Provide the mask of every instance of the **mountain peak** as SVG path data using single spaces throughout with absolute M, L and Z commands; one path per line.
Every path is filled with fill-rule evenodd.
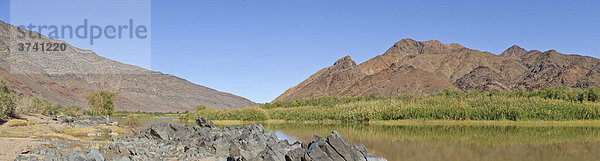
M 451 43 L 450 46 L 457 48 L 466 48 L 462 45 L 457 43 Z
M 528 51 L 516 45 L 514 45 L 512 46 L 504 51 L 504 52 L 500 54 L 500 56 L 505 57 L 518 57 L 522 56 L 527 55 Z
M 418 41 L 408 38 L 404 38 L 406 39 L 401 39 L 400 41 L 396 42 L 396 44 L 399 43 L 414 43 Z
M 334 66 L 342 64 L 346 64 L 348 63 L 356 65 L 356 64 L 351 58 L 349 55 L 346 56 L 338 60 L 334 63 Z
M 382 55 L 388 56 L 392 55 L 405 56 L 409 55 L 430 54 L 435 54 L 444 53 L 453 49 L 460 48 L 463 46 L 455 44 L 447 45 L 437 40 L 419 41 L 412 40 L 407 38 L 408 39 L 403 39 L 397 42 L 389 49 Z

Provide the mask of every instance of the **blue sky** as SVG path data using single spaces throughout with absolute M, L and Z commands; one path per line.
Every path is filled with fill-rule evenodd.
M 543 51 L 553 49 L 563 53 L 600 57 L 600 1 L 520 1 L 514 0 L 492 1 L 480 1 L 472 0 L 455 2 L 445 1 L 335 1 L 325 0 L 303 1 L 260 1 L 238 0 L 214 1 L 172 1 L 152 1 L 151 14 L 152 37 L 151 56 L 151 69 L 178 76 L 195 83 L 248 98 L 256 102 L 269 102 L 290 87 L 294 86 L 320 69 L 332 65 L 334 61 L 346 55 L 351 55 L 356 62 L 360 63 L 384 52 L 397 41 L 406 38 L 418 40 L 439 40 L 445 43 L 459 43 L 467 47 L 498 54 L 512 45 L 518 45 L 529 50 L 537 49 Z M 7 21 L 8 2 L 2 1 L 0 20 Z M 101 55 L 110 49 L 94 49 Z

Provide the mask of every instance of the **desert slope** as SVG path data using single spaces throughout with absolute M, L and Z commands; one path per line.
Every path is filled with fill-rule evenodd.
M 118 93 L 117 110 L 146 111 L 193 111 L 196 105 L 205 105 L 209 108 L 225 109 L 252 106 L 257 104 L 242 97 L 208 88 L 168 74 L 152 71 L 135 66 L 114 61 L 100 56 L 92 51 L 81 49 L 68 45 L 67 50 L 63 52 L 18 52 L 16 44 L 20 42 L 63 42 L 45 37 L 34 40 L 27 38 L 20 39 L 14 36 L 16 27 L 0 21 L 0 73 L 9 84 L 14 91 L 23 95 L 40 97 L 60 104 L 73 106 L 86 107 L 86 95 L 101 90 L 110 90 Z

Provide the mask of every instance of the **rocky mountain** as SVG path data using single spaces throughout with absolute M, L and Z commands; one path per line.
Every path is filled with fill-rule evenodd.
M 16 27 L 0 21 L 0 74 L 15 92 L 23 95 L 40 97 L 61 104 L 87 108 L 87 97 L 90 93 L 105 90 L 113 91 L 118 93 L 116 104 L 117 110 L 147 111 L 193 111 L 197 105 L 205 105 L 209 108 L 224 109 L 253 106 L 257 104 L 242 97 L 218 91 L 204 86 L 198 85 L 174 76 L 111 60 L 100 56 L 92 51 L 77 48 L 68 44 L 65 51 L 56 52 L 30 51 L 26 52 L 18 50 L 18 43 L 24 42 L 65 43 L 65 42 L 44 37 L 33 39 L 29 37 L 20 38 L 14 34 L 19 34 Z
M 418 95 L 424 95 L 434 93 L 446 88 L 456 88 L 464 91 L 473 90 L 495 90 L 536 89 L 548 86 L 565 86 L 575 88 L 600 87 L 600 59 L 586 56 L 562 54 L 554 50 L 543 52 L 535 50 L 528 51 L 516 45 L 509 48 L 499 55 L 467 48 L 459 44 L 444 44 L 436 40 L 425 41 L 421 42 L 409 39 L 403 39 L 395 44 L 384 53 L 358 65 L 348 56 L 339 60 L 332 66 L 321 70 L 299 84 L 289 89 L 274 100 L 289 100 L 328 96 L 352 97 L 373 95 L 384 96 L 396 96 L 401 94 Z

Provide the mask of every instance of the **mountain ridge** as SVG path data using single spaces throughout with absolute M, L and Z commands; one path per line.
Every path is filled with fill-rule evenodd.
M 335 70 L 330 67 L 323 69 L 298 85 L 287 90 L 273 101 L 286 101 L 327 96 L 349 97 L 375 95 L 382 96 L 395 96 L 403 94 L 416 95 L 424 95 L 434 93 L 445 88 L 453 88 L 465 91 L 472 90 L 497 90 L 536 89 L 548 86 L 565 86 L 575 88 L 600 87 L 600 59 L 587 56 L 562 54 L 554 50 L 550 50 L 542 52 L 537 50 L 526 50 L 514 44 L 499 55 L 488 52 L 471 49 L 455 43 L 445 44 L 437 40 L 417 41 L 410 39 L 401 39 L 383 53 L 357 65 L 359 72 L 346 73 L 339 70 Z M 361 77 L 348 80 L 337 80 L 341 82 L 348 81 L 343 84 L 324 84 L 330 76 L 325 73 L 335 72 L 339 75 L 356 75 Z M 315 92 L 311 89 L 318 89 L 339 86 L 338 92 L 330 93 Z M 400 68 L 407 70 L 409 74 L 402 74 Z M 312 95 L 298 94 L 298 93 L 312 93 Z M 352 59 L 347 56 L 342 59 Z
M 0 41 L 3 45 L 1 46 L 0 71 L 13 90 L 22 95 L 39 97 L 61 104 L 87 108 L 86 96 L 90 93 L 102 90 L 110 90 L 118 93 L 116 108 L 120 110 L 158 112 L 193 111 L 197 105 L 205 105 L 209 108 L 224 109 L 253 106 L 257 104 L 245 98 L 228 93 L 218 91 L 201 85 L 195 84 L 184 79 L 172 75 L 146 69 L 134 65 L 121 63 L 101 56 L 90 50 L 80 49 L 63 41 L 51 39 L 44 36 L 40 39 L 17 38 L 14 34 L 17 27 L 0 21 Z M 66 43 L 68 47 L 64 52 L 53 53 L 49 52 L 19 52 L 14 45 L 20 42 L 37 42 Z

